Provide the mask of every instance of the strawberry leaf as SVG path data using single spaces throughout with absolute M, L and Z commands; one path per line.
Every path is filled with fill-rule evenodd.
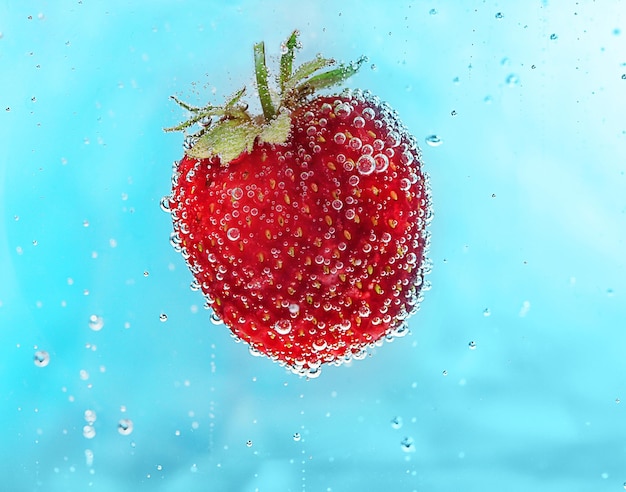
M 327 66 L 331 66 L 335 63 L 333 59 L 328 59 L 318 55 L 314 59 L 304 63 L 298 67 L 291 78 L 285 83 L 283 94 L 285 94 L 298 85 L 298 83 L 310 76 L 318 70 Z
M 296 90 L 298 91 L 304 88 L 304 92 L 315 91 L 335 85 L 339 84 L 356 73 L 362 64 L 366 61 L 366 57 L 362 57 L 355 62 L 345 65 L 341 65 L 337 68 L 312 77 L 302 83 Z
M 191 157 L 200 158 L 208 158 L 216 156 L 220 157 L 222 163 L 226 165 L 245 151 L 251 151 L 256 137 L 259 132 L 259 127 L 250 122 L 245 122 L 235 119 L 220 122 L 201 136 L 192 148 L 187 152 Z
M 260 141 L 272 144 L 281 144 L 287 141 L 291 127 L 291 116 L 286 112 L 281 112 L 278 116 L 267 124 L 263 129 L 259 135 Z

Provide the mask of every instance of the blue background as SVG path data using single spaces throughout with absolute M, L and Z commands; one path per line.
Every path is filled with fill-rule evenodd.
M 620 1 L 325 1 L 296 3 L 289 1 L 3 1 L 0 10 L 0 491 L 455 491 L 617 491 L 626 488 L 626 390 L 626 97 L 626 5 Z M 370 62 L 347 85 L 369 89 L 396 108 L 420 142 L 432 183 L 435 218 L 431 226 L 432 289 L 410 323 L 411 334 L 373 351 L 371 357 L 348 366 L 325 368 L 319 380 L 302 380 L 264 358 L 252 357 L 244 344 L 235 343 L 224 326 L 213 326 L 182 258 L 169 246 L 170 218 L 158 205 L 169 189 L 172 162 L 181 156 L 182 137 L 161 132 L 185 116 L 167 97 L 173 93 L 194 104 L 217 103 L 244 84 L 252 85 L 252 44 L 265 39 L 268 54 L 278 54 L 280 44 L 295 27 L 301 29 L 301 62 L 320 52 L 346 62 L 367 54 Z M 49 365 L 37 368 L 32 358 L 39 349 L 50 353 Z M 134 423 L 129 436 L 118 433 L 118 422 L 125 417 Z M 93 315 L 105 323 L 98 332 L 89 327 Z M 438 134 L 443 144 L 433 148 L 424 140 Z M 89 409 L 97 416 L 90 428 L 85 416 Z

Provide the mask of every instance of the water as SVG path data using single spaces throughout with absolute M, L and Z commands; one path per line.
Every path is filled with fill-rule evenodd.
M 291 2 L 204 2 L 76 1 L 16 2 L 0 6 L 1 128 L 0 165 L 0 474 L 4 491 L 223 491 L 484 490 L 617 491 L 626 484 L 625 411 L 626 228 L 625 17 L 620 1 L 553 2 L 313 2 L 293 8 Z M 268 54 L 275 53 L 296 26 L 301 32 L 300 61 L 320 52 L 346 62 L 366 54 L 368 61 L 347 85 L 370 90 L 393 106 L 419 141 L 430 174 L 435 213 L 431 228 L 432 288 L 409 323 L 410 334 L 340 367 L 325 367 L 315 380 L 300 379 L 266 358 L 251 357 L 246 344 L 235 343 L 225 325 L 215 325 L 181 257 L 170 245 L 170 216 L 161 210 L 161 198 L 169 192 L 171 163 L 182 154 L 182 137 L 160 131 L 181 121 L 183 113 L 168 97 L 173 94 L 193 104 L 218 103 L 252 80 L 252 44 L 265 39 Z

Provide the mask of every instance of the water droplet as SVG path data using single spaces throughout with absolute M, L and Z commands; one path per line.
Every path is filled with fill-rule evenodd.
M 104 324 L 104 321 L 102 317 L 95 315 L 91 315 L 89 318 L 89 328 L 93 330 L 94 331 L 99 331 L 103 328 Z
M 133 432 L 133 428 L 134 426 L 132 420 L 125 418 L 124 419 L 120 419 L 118 423 L 118 432 L 122 435 L 128 435 L 132 433 Z
M 38 367 L 45 367 L 49 364 L 50 360 L 50 357 L 48 352 L 43 350 L 39 350 L 35 352 L 34 357 L 34 364 Z
M 439 136 L 433 134 L 433 135 L 428 136 L 425 140 L 428 145 L 432 147 L 437 147 L 441 145 L 442 145 L 443 141 L 442 140 Z
M 471 350 L 475 350 L 476 348 L 476 342 L 474 341 L 470 341 L 468 345 L 469 349 Z
M 403 425 L 403 421 L 402 417 L 398 416 L 396 417 L 394 417 L 391 421 L 391 425 L 393 429 L 400 429 Z
M 499 12 L 495 14 L 495 18 L 498 19 L 502 19 L 504 17 L 502 13 L 500 12 Z
M 556 33 L 552 33 L 549 38 L 550 40 L 554 40 L 558 39 L 558 35 Z
M 414 440 L 410 437 L 405 437 L 401 442 L 401 447 L 402 451 L 409 453 L 410 452 L 415 452 L 415 447 Z
M 372 156 L 368 155 L 363 155 L 356 161 L 356 168 L 358 172 L 362 175 L 366 176 L 372 174 L 376 168 L 376 162 Z
M 434 8 L 431 8 L 429 11 L 429 15 L 437 15 L 438 11 Z
M 276 322 L 273 327 L 276 332 L 281 335 L 285 335 L 289 334 L 292 328 L 291 321 L 287 319 L 281 319 Z
M 293 434 L 293 440 L 297 442 L 299 442 L 301 439 L 301 434 L 297 432 Z
M 249 440 L 246 442 L 246 446 L 249 448 L 252 447 L 253 443 L 251 440 Z
M 240 237 L 240 232 L 238 228 L 234 227 L 231 228 L 227 230 L 227 238 L 232 241 L 237 241 Z
M 168 318 L 167 314 L 163 313 L 161 313 L 159 317 L 160 321 L 162 322 L 166 322 Z

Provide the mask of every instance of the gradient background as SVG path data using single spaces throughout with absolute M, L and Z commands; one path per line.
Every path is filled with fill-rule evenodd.
M 309 1 L 167 1 L 113 0 L 3 1 L 0 10 L 0 491 L 311 491 L 616 491 L 626 489 L 626 400 L 626 331 L 626 3 L 619 1 Z M 344 61 L 367 55 L 369 64 L 347 85 L 371 90 L 396 108 L 421 143 L 432 182 L 435 218 L 432 224 L 432 289 L 410 323 L 411 335 L 385 345 L 352 366 L 326 367 L 318 380 L 304 381 L 232 340 L 226 327 L 212 325 L 199 292 L 190 291 L 191 274 L 169 243 L 170 217 L 159 208 L 160 198 L 169 192 L 171 165 L 182 153 L 182 137 L 161 132 L 185 116 L 167 97 L 174 93 L 191 103 L 219 102 L 243 84 L 252 85 L 252 43 L 265 39 L 268 54 L 278 54 L 280 44 L 296 26 L 302 32 L 301 62 L 320 52 Z M 51 354 L 46 368 L 32 363 L 37 349 Z M 118 420 L 132 419 L 133 433 L 120 435 Z M 424 143 L 434 133 L 444 142 L 436 148 Z M 92 315 L 105 323 L 98 332 L 89 327 Z M 97 415 L 92 427 L 84 429 L 88 409 Z

